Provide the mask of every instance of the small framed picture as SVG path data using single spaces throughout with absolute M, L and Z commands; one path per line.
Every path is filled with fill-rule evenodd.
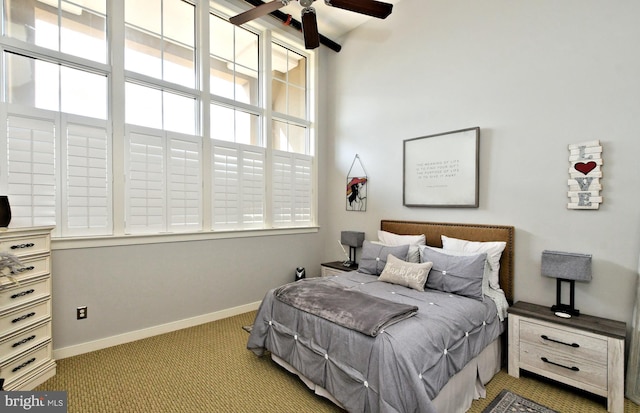
M 346 194 L 346 211 L 359 211 L 363 212 L 366 211 L 367 199 L 367 184 L 368 180 L 366 176 L 362 176 L 358 177 L 347 177 Z

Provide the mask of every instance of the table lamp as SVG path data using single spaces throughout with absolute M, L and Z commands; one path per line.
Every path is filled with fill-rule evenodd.
M 349 246 L 349 254 L 346 261 L 344 262 L 344 266 L 349 267 L 353 266 L 357 264 L 356 259 L 356 248 L 361 247 L 363 244 L 365 236 L 365 232 L 349 231 L 342 231 L 341 234 L 340 244 Z M 346 250 L 345 253 L 346 256 Z
M 568 318 L 574 315 L 579 316 L 580 312 L 575 307 L 575 281 L 589 282 L 592 278 L 592 273 L 591 269 L 592 257 L 590 254 L 584 254 L 545 250 L 542 253 L 541 264 L 541 273 L 545 276 L 557 279 L 556 304 L 550 308 L 558 316 Z M 562 283 L 569 283 L 570 290 L 569 295 L 569 304 L 562 304 Z

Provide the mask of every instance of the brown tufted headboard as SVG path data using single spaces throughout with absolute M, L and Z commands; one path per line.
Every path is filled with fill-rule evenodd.
M 442 248 L 441 235 L 472 241 L 506 241 L 506 247 L 501 257 L 499 274 L 500 284 L 509 303 L 513 304 L 514 283 L 513 278 L 514 264 L 513 257 L 515 228 L 511 226 L 475 224 L 442 223 L 410 221 L 382 220 L 380 228 L 385 231 L 405 235 L 414 235 L 425 234 L 427 245 Z

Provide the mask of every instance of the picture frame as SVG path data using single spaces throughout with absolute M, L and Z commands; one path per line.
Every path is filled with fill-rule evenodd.
M 361 159 L 358 154 L 356 154 L 347 175 L 346 186 L 346 210 L 349 211 L 365 212 L 367 208 L 367 199 L 368 179 L 367 174 Z
M 480 127 L 474 127 L 403 140 L 403 206 L 440 207 L 462 207 L 477 208 L 479 204 L 479 149 Z
M 347 177 L 346 192 L 346 211 L 354 211 L 365 212 L 367 204 L 367 184 L 368 180 L 366 176 L 356 176 L 352 177 Z

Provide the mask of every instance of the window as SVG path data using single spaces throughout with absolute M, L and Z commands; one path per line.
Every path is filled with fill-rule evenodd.
M 76 0 L 72 2 L 64 0 L 4 0 L 4 6 L 5 36 L 29 43 L 33 45 L 101 63 L 107 63 L 106 0 Z
M 233 25 L 227 21 L 213 14 L 210 14 L 210 90 L 213 95 L 252 105 L 258 105 L 259 97 L 259 60 L 258 35 L 248 30 Z
M 309 55 L 289 40 L 272 31 L 269 42 L 260 41 L 270 28 L 231 25 L 221 11 L 204 8 L 192 0 L 91 0 L 7 0 L 0 5 L 4 24 L 0 41 L 1 84 L 0 137 L 0 192 L 9 194 L 15 226 L 55 225 L 54 238 L 107 237 L 301 227 L 315 224 L 315 167 L 312 113 L 309 108 Z M 123 17 L 107 16 L 111 6 L 124 11 Z M 109 53 L 110 43 L 124 45 L 118 53 Z
M 193 88 L 195 84 L 195 5 L 182 0 L 125 0 L 125 69 L 133 71 L 144 75 Z
M 108 85 L 106 75 L 93 73 L 58 63 L 54 63 L 5 51 L 4 55 L 5 65 L 4 87 L 6 102 L 26 107 L 32 107 L 54 111 L 59 111 L 101 119 L 107 119 L 107 89 Z
M 105 75 L 4 51 L 5 70 L 3 78 L 4 94 L 8 105 L 2 124 L 7 126 L 0 131 L 6 152 L 6 174 L 0 176 L 0 180 L 11 200 L 14 226 L 56 225 L 59 236 L 112 235 L 110 130 L 107 120 L 107 79 Z

